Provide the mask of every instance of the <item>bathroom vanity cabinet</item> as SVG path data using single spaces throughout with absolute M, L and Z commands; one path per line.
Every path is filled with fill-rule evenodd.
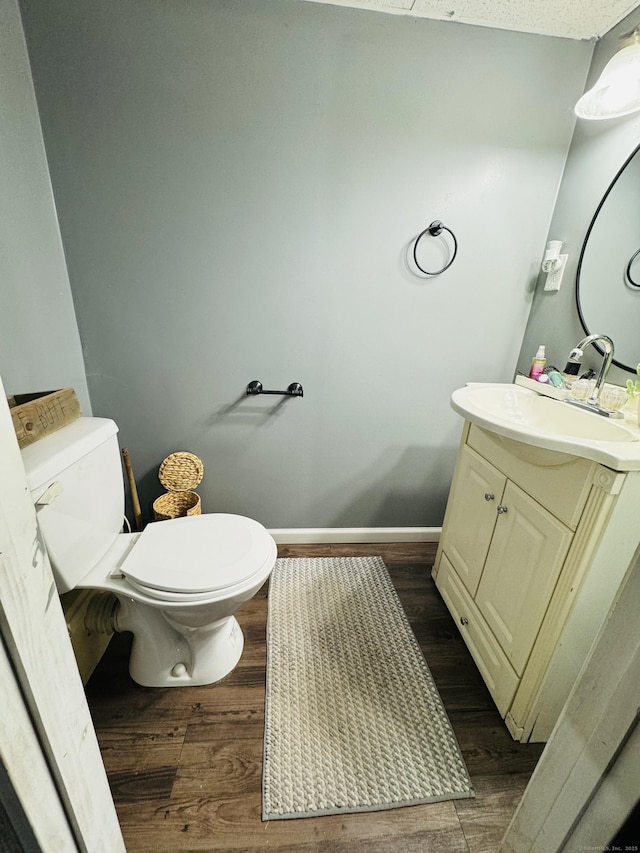
M 633 506 L 640 506 L 639 473 L 618 472 L 585 458 L 533 446 L 501 436 L 466 421 L 432 576 L 462 635 L 513 738 L 520 741 L 546 741 L 611 604 L 638 542 Z

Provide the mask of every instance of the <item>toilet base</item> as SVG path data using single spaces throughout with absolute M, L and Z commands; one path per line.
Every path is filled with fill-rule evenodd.
M 208 625 L 196 628 L 178 624 L 172 620 L 168 612 L 146 608 L 143 620 L 136 617 L 122 601 L 115 620 L 117 629 L 131 631 L 134 635 L 129 664 L 129 672 L 133 680 L 144 687 L 179 687 L 211 684 L 220 680 L 230 673 L 240 660 L 244 645 L 244 634 L 234 615 Z

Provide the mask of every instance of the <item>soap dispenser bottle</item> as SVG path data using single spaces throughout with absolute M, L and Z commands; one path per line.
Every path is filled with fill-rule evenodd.
M 539 381 L 539 377 L 543 374 L 546 364 L 545 345 L 540 345 L 536 354 L 532 360 L 529 374 L 529 378 Z

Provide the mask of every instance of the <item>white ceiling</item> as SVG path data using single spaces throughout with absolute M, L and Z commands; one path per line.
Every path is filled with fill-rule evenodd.
M 576 39 L 593 39 L 602 36 L 640 4 L 639 0 L 306 0 L 310 2 L 320 2 L 343 6 L 450 21 L 482 26 Z

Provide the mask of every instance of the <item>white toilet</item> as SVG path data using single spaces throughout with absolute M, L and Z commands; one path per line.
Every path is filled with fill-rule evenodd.
M 102 621 L 117 631 L 131 631 L 134 635 L 129 668 L 132 678 L 141 685 L 159 687 L 209 684 L 219 680 L 233 670 L 241 656 L 245 638 L 234 614 L 242 603 L 255 595 L 271 573 L 277 554 L 276 543 L 264 527 L 254 520 L 233 514 L 205 514 L 149 524 L 142 533 L 122 533 L 124 514 L 124 485 L 115 423 L 108 419 L 82 417 L 21 451 L 42 534 L 60 594 L 75 588 L 95 588 L 115 595 L 102 597 Z

